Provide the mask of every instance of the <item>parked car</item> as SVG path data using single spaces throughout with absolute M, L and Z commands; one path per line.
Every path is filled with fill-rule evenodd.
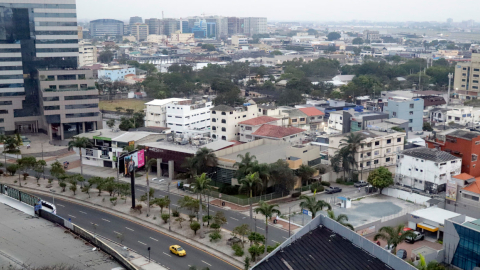
M 369 184 L 365 181 L 359 181 L 355 183 L 354 182 L 354 187 L 363 187 L 368 185 Z
M 417 231 L 413 231 L 413 232 L 415 235 L 415 237 L 411 238 L 413 237 L 407 237 L 405 240 L 405 242 L 412 243 L 412 244 L 416 242 L 417 241 L 424 240 L 424 236 L 425 237 L 423 233 Z
M 402 249 L 398 250 L 396 254 L 397 256 L 398 257 L 402 259 L 406 259 L 407 257 L 407 251 L 405 249 Z
M 388 244 L 383 248 L 386 250 L 391 253 L 393 249 L 393 245 L 390 244 L 389 246 Z
M 326 189 L 326 193 L 329 194 L 338 193 L 342 191 L 342 189 L 338 187 L 328 187 L 330 188 Z

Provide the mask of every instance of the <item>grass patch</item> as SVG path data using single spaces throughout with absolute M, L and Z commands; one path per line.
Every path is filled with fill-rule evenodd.
M 247 199 L 250 197 L 248 195 L 244 194 L 239 194 L 237 195 L 232 195 L 230 196 L 236 197 L 240 199 Z
M 123 113 L 127 109 L 134 109 L 135 112 L 139 111 L 143 111 L 145 107 L 144 103 L 147 101 L 135 99 L 123 99 L 121 100 L 103 100 L 99 101 L 99 106 L 101 110 L 103 110 L 116 111 L 115 107 L 120 107 L 124 108 Z

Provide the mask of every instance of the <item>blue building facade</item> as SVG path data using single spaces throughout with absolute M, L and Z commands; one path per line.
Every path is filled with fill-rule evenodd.
M 393 98 L 389 98 L 387 101 L 388 103 L 386 107 L 384 107 L 384 112 L 389 114 L 389 118 L 397 118 L 409 121 L 408 126 L 409 131 L 423 131 L 423 118 L 424 100 L 420 98 L 411 99 Z
M 216 23 L 208 22 L 207 25 L 207 32 L 206 37 L 209 38 L 216 38 Z
M 205 20 L 201 20 L 194 23 L 194 27 L 192 29 L 192 33 L 194 34 L 194 38 L 206 38 L 207 36 L 207 24 Z
M 184 33 L 192 33 L 192 29 L 189 25 L 189 21 L 180 21 L 180 28 L 183 34 Z
M 480 267 L 480 219 L 467 222 L 468 218 L 461 214 L 461 216 L 455 217 L 445 221 L 444 236 L 445 262 L 465 270 L 472 270 L 476 267 Z

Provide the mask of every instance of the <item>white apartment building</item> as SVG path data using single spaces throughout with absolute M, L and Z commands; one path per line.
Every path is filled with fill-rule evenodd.
M 363 145 L 358 149 L 355 158 L 358 170 L 371 170 L 383 166 L 388 167 L 396 164 L 397 153 L 399 153 L 404 150 L 405 133 L 397 132 L 392 133 L 362 130 L 364 131 L 352 132 L 356 134 L 361 134 L 364 138 L 362 141 Z M 334 156 L 340 148 L 341 142 L 348 134 L 342 134 L 340 135 L 334 135 L 329 138 L 329 143 L 328 156 Z
M 147 36 L 147 40 L 146 41 L 151 43 L 162 44 L 167 40 L 167 36 L 166 35 L 162 35 L 152 34 Z
M 188 44 L 189 43 L 195 42 L 194 35 L 193 33 L 178 33 L 178 32 L 171 35 L 170 42 L 175 44 L 180 43 Z
M 211 138 L 215 140 L 239 140 L 240 134 L 240 127 L 239 122 L 240 122 L 254 118 L 258 116 L 258 108 L 256 104 L 251 104 L 247 103 L 242 106 L 237 107 L 233 107 L 225 105 L 219 105 L 211 108 L 211 130 L 212 128 Z
M 446 152 L 431 148 L 426 148 L 422 147 L 405 150 L 397 155 L 397 161 L 395 179 L 396 184 L 430 193 L 436 193 L 445 191 L 447 182 L 452 180 L 452 177 L 461 173 L 462 159 Z
M 131 31 L 131 35 L 136 37 L 135 38 L 139 41 L 143 41 L 146 40 L 149 33 L 149 27 L 147 24 L 137 23 L 136 24 L 130 25 Z
M 249 142 L 255 140 L 255 136 L 251 134 L 256 132 L 259 128 L 265 124 L 276 125 L 278 125 L 281 120 L 278 119 L 273 117 L 267 116 L 260 116 L 251 119 L 240 122 L 239 121 L 240 129 L 240 137 L 239 141 L 242 142 Z
M 480 121 L 480 111 L 468 106 L 460 106 L 462 107 L 457 107 L 449 108 L 449 109 L 446 113 L 446 121 L 447 123 L 454 122 L 455 124 L 471 126 L 474 125 L 478 125 Z
M 172 132 L 179 134 L 183 134 L 189 131 L 194 130 L 210 130 L 210 110 L 212 107 L 212 102 L 208 102 L 197 104 L 191 104 L 191 100 L 188 100 L 188 102 L 182 101 L 175 101 L 170 103 L 166 105 L 166 117 L 167 127 L 171 129 Z
M 146 105 L 145 111 L 146 112 L 145 121 L 145 127 L 167 127 L 167 105 L 175 102 L 180 105 L 185 104 L 190 104 L 191 100 L 187 99 L 173 98 L 169 98 L 167 99 L 156 99 L 144 104 Z
M 81 67 L 94 64 L 97 63 L 97 48 L 90 43 L 84 42 L 80 42 L 79 45 L 79 51 L 78 66 Z
M 330 112 L 330 116 L 328 120 L 328 125 L 326 128 L 325 132 L 328 134 L 342 134 L 343 132 L 343 124 L 344 118 L 343 111 L 332 111 L 334 112 Z
M 131 74 L 135 75 L 136 73 L 136 69 L 135 67 L 123 66 L 111 66 L 107 67 L 104 67 L 99 70 L 98 71 L 98 78 L 101 79 L 107 79 L 113 81 L 122 81 L 124 80 L 126 75 L 130 75 Z

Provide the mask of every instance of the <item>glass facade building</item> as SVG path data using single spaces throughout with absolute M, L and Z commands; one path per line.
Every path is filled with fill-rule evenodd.
M 90 32 L 92 37 L 106 37 L 104 36 L 122 37 L 124 34 L 124 22 L 122 21 L 110 19 L 98 19 L 100 20 L 95 20 L 90 22 Z
M 479 220 L 468 223 L 465 223 L 461 225 L 457 224 L 453 224 L 457 233 L 460 238 L 452 260 L 451 264 L 462 269 L 467 270 L 472 270 L 476 267 L 480 267 L 480 220 Z

